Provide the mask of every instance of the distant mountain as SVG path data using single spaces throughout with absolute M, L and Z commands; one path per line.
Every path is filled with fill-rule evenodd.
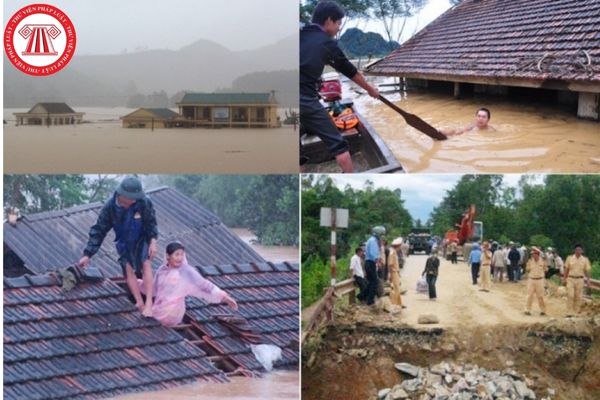
M 299 91 L 299 86 L 298 82 L 299 76 L 299 70 L 295 70 L 264 72 L 257 72 L 248 74 L 234 80 L 230 92 L 268 92 L 274 89 L 276 100 L 281 106 L 288 107 L 298 107 Z
M 343 33 L 338 42 L 341 48 L 349 58 L 370 57 L 368 56 L 379 57 L 389 54 L 393 50 L 399 47 L 399 43 L 392 41 L 386 41 L 380 34 L 372 32 L 364 32 L 357 28 L 350 28 Z
M 298 70 L 298 35 L 293 35 L 271 45 L 253 50 L 233 52 L 214 42 L 206 40 L 199 40 L 177 51 L 165 50 L 153 50 L 115 55 L 87 55 L 75 56 L 67 68 L 57 74 L 46 77 L 31 77 L 16 70 L 4 55 L 4 107 L 29 107 L 39 101 L 65 101 L 74 106 L 123 106 L 140 96 L 155 96 L 159 94 L 162 102 L 165 94 L 172 95 L 180 91 L 204 91 L 208 92 L 231 87 L 235 79 L 250 73 L 289 70 Z

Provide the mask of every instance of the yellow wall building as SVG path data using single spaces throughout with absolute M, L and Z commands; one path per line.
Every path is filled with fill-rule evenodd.
M 179 114 L 172 110 L 167 108 L 139 108 L 139 109 L 125 116 L 121 117 L 122 123 L 124 128 L 144 128 L 148 129 L 169 128 L 178 126 Z
M 186 120 L 186 125 L 209 127 L 236 127 L 271 128 L 281 126 L 277 114 L 277 104 L 273 92 L 270 93 L 186 93 L 181 101 L 177 103 L 180 115 Z

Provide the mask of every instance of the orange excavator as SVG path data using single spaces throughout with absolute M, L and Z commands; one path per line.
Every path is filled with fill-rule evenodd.
M 457 244 L 462 245 L 466 242 L 476 238 L 475 240 L 481 240 L 482 223 L 474 220 L 476 213 L 476 209 L 475 205 L 470 205 L 466 212 L 462 216 L 460 224 L 455 225 L 458 230 L 450 230 L 446 232 L 445 237 L 446 241 L 455 241 Z

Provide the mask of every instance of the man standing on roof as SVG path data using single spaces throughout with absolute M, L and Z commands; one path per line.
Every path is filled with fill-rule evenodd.
M 378 90 L 366 82 L 365 78 L 347 58 L 338 46 L 337 42 L 334 38 L 340 30 L 345 12 L 335 1 L 320 1 L 315 7 L 311 23 L 302 28 L 300 32 L 300 119 L 301 131 L 318 136 L 325 144 L 330 152 L 334 155 L 339 166 L 344 173 L 353 172 L 353 165 L 348 145 L 336 127 L 328 113 L 319 101 L 318 87 L 325 65 L 329 65 L 346 76 L 368 92 L 371 97 L 378 98 L 379 94 Z
M 152 274 L 151 261 L 157 252 L 157 243 L 158 231 L 154 208 L 150 199 L 146 197 L 139 179 L 132 177 L 125 177 L 117 188 L 114 194 L 104 205 L 101 210 L 96 223 L 90 228 L 88 243 L 79 262 L 79 266 L 86 267 L 89 263 L 91 258 L 99 250 L 106 235 L 112 228 L 115 233 L 115 242 L 120 264 L 130 290 L 136 301 L 136 305 L 143 315 L 148 317 L 152 316 L 153 279 Z M 144 305 L 136 277 L 142 277 L 146 295 L 146 302 Z

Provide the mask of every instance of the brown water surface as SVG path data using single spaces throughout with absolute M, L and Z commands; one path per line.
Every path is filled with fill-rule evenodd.
M 286 261 L 289 262 L 298 263 L 299 257 L 299 251 L 298 247 L 290 246 L 267 246 L 256 243 L 256 237 L 250 230 L 243 228 L 232 228 L 231 230 L 241 239 L 248 244 L 261 256 L 268 261 L 277 263 Z
M 84 120 L 90 122 L 79 125 L 61 126 L 15 126 L 14 112 L 28 111 L 20 109 L 4 109 L 4 116 L 8 123 L 4 127 L 4 169 L 5 173 L 154 173 L 255 173 L 259 174 L 274 173 L 298 173 L 298 133 L 290 126 L 266 129 L 229 128 L 217 129 L 200 128 L 144 129 L 127 129 L 122 127 L 119 117 L 134 110 L 121 108 L 77 108 L 85 113 Z
M 197 383 L 157 392 L 149 392 L 120 396 L 115 399 L 122 400 L 206 400 L 221 399 L 232 400 L 269 399 L 276 400 L 299 399 L 299 371 L 274 371 L 263 375 L 261 378 L 231 377 L 229 383 L 224 384 L 218 383 Z
M 600 172 L 600 123 L 577 118 L 574 112 L 566 111 L 567 107 L 510 101 L 506 98 L 487 96 L 457 100 L 450 95 L 422 92 L 397 92 L 384 95 L 403 109 L 420 117 L 436 128 L 454 129 L 473 122 L 476 109 L 487 106 L 492 112 L 490 124 L 496 128 L 496 132 L 474 130 L 441 142 L 433 140 L 408 125 L 400 115 L 379 101 L 364 95 L 356 95 L 353 89 L 345 82 L 344 94 L 353 98 L 358 110 L 376 130 L 408 172 L 473 173 L 520 173 L 524 172 L 567 173 L 587 173 Z

